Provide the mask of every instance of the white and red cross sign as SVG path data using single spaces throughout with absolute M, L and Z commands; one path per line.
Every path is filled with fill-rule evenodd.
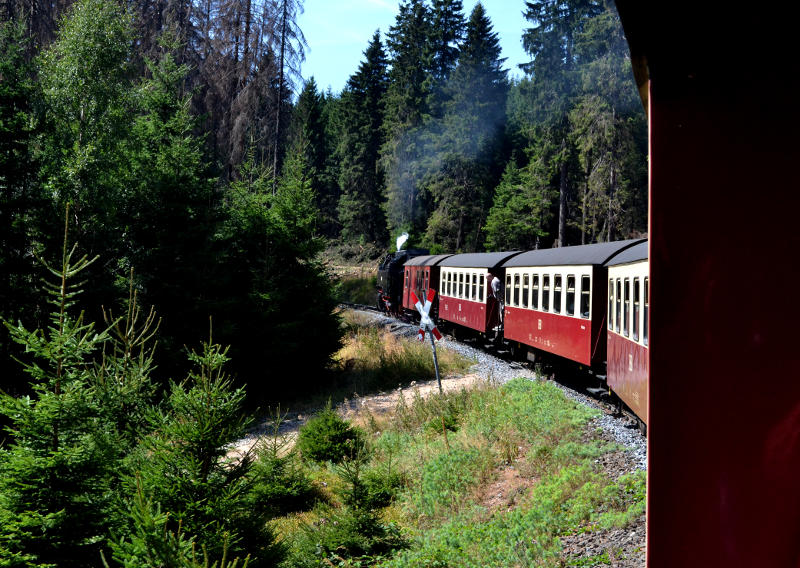
M 432 288 L 428 290 L 426 302 L 425 300 L 424 306 L 412 290 L 411 294 L 411 299 L 420 314 L 420 328 L 417 336 L 420 341 L 424 341 L 426 331 L 430 332 L 437 340 L 441 340 L 442 336 L 433 322 L 430 317 L 429 314 L 436 291 Z

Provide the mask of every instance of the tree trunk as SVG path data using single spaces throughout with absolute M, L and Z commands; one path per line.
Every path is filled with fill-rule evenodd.
M 587 154 L 586 177 L 582 200 L 582 209 L 581 232 L 581 244 L 586 244 L 586 212 L 589 189 L 589 180 L 591 172 L 591 150 Z
M 568 184 L 567 183 L 567 162 L 565 154 L 566 146 L 566 140 L 562 140 L 562 155 L 560 167 L 559 209 L 558 230 L 558 235 L 557 246 L 561 247 L 565 246 L 566 231 L 567 199 Z
M 279 62 L 279 75 L 278 96 L 276 108 L 276 123 L 274 145 L 273 168 L 273 195 L 275 195 L 278 174 L 277 170 L 278 160 L 278 152 L 281 130 L 281 123 L 282 95 L 284 79 L 284 65 L 285 55 L 287 15 L 288 7 L 288 0 L 282 0 L 281 28 L 281 38 Z

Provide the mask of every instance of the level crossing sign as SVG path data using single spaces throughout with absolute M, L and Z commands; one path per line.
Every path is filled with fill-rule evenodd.
M 421 341 L 424 341 L 426 330 L 429 334 L 432 347 L 435 370 L 439 391 L 442 392 L 442 387 L 439 373 L 438 362 L 434 338 L 441 341 L 442 336 L 433 322 L 429 314 L 436 291 L 429 288 L 424 306 L 413 291 L 411 293 L 411 299 L 420 314 L 420 327 L 417 338 Z
M 429 314 L 436 291 L 433 289 L 429 289 L 424 306 L 412 290 L 411 295 L 412 301 L 420 314 L 420 328 L 418 334 L 418 338 L 420 341 L 424 341 L 426 331 L 430 332 L 437 340 L 441 340 L 442 336 L 433 322 Z

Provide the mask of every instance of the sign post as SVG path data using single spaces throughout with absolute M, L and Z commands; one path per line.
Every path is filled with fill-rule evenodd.
M 434 364 L 437 382 L 440 393 L 443 392 L 440 376 L 436 351 L 435 340 L 441 340 L 442 336 L 429 316 L 430 309 L 436 293 L 435 289 L 429 289 L 424 306 L 412 290 L 411 295 L 411 299 L 420 314 L 420 328 L 417 336 L 420 341 L 424 341 L 426 331 L 428 330 L 432 348 Z

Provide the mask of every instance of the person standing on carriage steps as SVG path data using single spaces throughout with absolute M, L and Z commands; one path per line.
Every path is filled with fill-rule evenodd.
M 504 305 L 504 297 L 502 283 L 498 276 L 492 272 L 489 272 L 488 281 L 489 279 L 489 292 L 496 302 L 497 315 L 496 320 L 493 317 L 492 320 L 497 321 L 495 330 L 500 331 L 503 325 Z

